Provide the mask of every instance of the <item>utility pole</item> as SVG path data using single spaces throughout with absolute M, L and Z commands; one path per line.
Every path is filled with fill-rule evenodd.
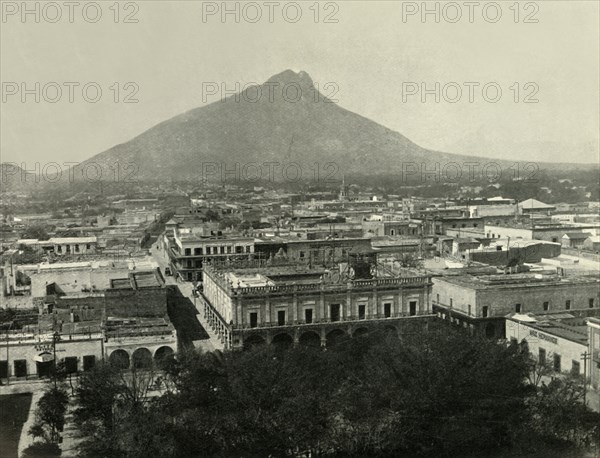
M 55 391 L 57 388 L 57 374 L 56 353 L 56 344 L 60 339 L 60 334 L 57 330 L 53 335 L 53 354 L 54 358 L 53 362 L 54 366 L 54 383 Z
M 588 358 L 591 358 L 591 354 L 589 354 L 586 350 L 581 356 L 583 360 L 584 364 L 584 389 L 583 400 L 584 406 L 587 406 L 587 401 L 586 403 L 587 395 L 587 362 Z
M 11 324 L 7 327 L 6 334 L 6 350 L 7 370 L 7 385 L 9 385 L 10 381 L 10 372 L 9 351 L 9 331 L 12 326 L 12 321 Z

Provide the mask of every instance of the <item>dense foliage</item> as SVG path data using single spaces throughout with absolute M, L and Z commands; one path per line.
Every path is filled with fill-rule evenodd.
M 572 447 L 598 443 L 599 416 L 588 411 L 570 390 L 559 384 L 537 387 L 528 383 L 529 359 L 517 346 L 507 347 L 445 329 L 407 336 L 400 340 L 378 333 L 344 341 L 329 349 L 264 347 L 243 352 L 221 353 L 186 353 L 171 361 L 164 374 L 162 395 L 153 397 L 132 395 L 146 384 L 139 380 L 140 373 L 124 377 L 108 366 L 100 367 L 82 378 L 79 393 L 78 423 L 87 437 L 82 447 L 82 456 L 111 457 L 309 456 L 449 456 L 488 456 L 502 450 L 517 450 L 524 455 L 561 444 Z M 577 419 L 564 424 L 561 420 L 575 412 Z
M 59 439 L 60 433 L 63 429 L 65 421 L 65 415 L 68 403 L 68 394 L 64 389 L 57 387 L 52 387 L 44 393 L 38 402 L 36 412 L 35 421 L 28 432 L 35 437 L 40 437 L 47 443 L 57 443 Z

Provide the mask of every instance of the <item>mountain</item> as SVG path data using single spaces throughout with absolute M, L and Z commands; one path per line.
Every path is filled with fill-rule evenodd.
M 240 93 L 174 117 L 159 124 L 127 142 L 116 146 L 91 158 L 78 166 L 93 174 L 98 164 L 104 168 L 103 176 L 116 177 L 115 164 L 120 163 L 120 179 L 177 180 L 207 178 L 253 178 L 259 175 L 267 179 L 295 179 L 300 171 L 306 179 L 341 178 L 342 174 L 377 174 L 400 173 L 404 164 L 440 163 L 440 169 L 450 162 L 471 162 L 490 163 L 489 159 L 431 151 L 417 145 L 399 133 L 341 107 L 316 90 L 308 73 L 286 70 L 258 86 L 251 87 Z M 499 164 L 509 166 L 515 162 L 498 160 Z M 405 170 L 414 170 L 413 165 L 405 166 Z M 455 172 L 449 169 L 450 177 Z M 76 171 L 75 177 L 82 175 Z M 270 162 L 278 163 L 264 166 Z
M 29 190 L 37 188 L 42 181 L 41 172 L 37 173 L 33 173 L 25 170 L 16 163 L 8 162 L 2 162 L 0 165 L 0 191 L 4 192 L 8 191 L 12 192 L 24 190 Z

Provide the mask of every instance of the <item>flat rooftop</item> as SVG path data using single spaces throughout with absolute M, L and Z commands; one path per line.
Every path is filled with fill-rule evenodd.
M 509 274 L 487 275 L 476 276 L 468 275 L 464 275 L 444 277 L 439 280 L 472 289 L 512 289 L 522 287 L 545 287 L 551 285 L 560 285 L 597 284 L 600 286 L 600 279 L 593 275 L 583 275 L 562 277 L 554 274 L 535 274 L 528 273 L 524 274 Z
M 572 341 L 583 345 L 587 345 L 588 339 L 588 331 L 585 317 L 575 317 L 572 315 L 564 312 L 559 314 L 550 314 L 546 315 L 540 314 L 525 314 L 527 315 L 513 314 L 509 318 L 522 324 L 545 333 Z
M 114 317 L 108 317 L 104 325 L 105 332 L 108 337 L 134 337 L 160 335 L 166 335 L 171 334 L 174 330 L 172 323 L 167 319 L 160 317 L 128 317 L 124 318 Z
M 242 273 L 228 272 L 224 275 L 231 283 L 235 287 L 252 287 L 269 286 L 273 286 L 276 284 L 266 276 L 260 273 Z

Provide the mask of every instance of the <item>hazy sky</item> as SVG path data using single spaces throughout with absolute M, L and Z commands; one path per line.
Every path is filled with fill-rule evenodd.
M 179 1 L 148 1 L 120 3 L 117 23 L 113 1 L 98 2 L 102 16 L 94 23 L 98 10 L 92 2 L 80 1 L 69 20 L 69 6 L 59 1 L 49 8 L 38 2 L 27 2 L 30 9 L 40 8 L 39 18 L 33 13 L 22 17 L 21 2 L 2 2 L 0 78 L 2 82 L 1 161 L 26 162 L 28 166 L 37 161 L 80 161 L 130 139 L 158 123 L 180 113 L 219 99 L 219 94 L 203 98 L 203 84 L 213 82 L 235 88 L 236 83 L 262 82 L 287 68 L 307 71 L 317 84 L 335 83 L 339 105 L 398 131 L 423 147 L 450 152 L 536 161 L 596 162 L 599 158 L 599 1 L 543 1 L 513 5 L 514 1 L 477 2 L 470 23 L 468 3 L 426 2 L 429 9 L 439 8 L 439 23 L 434 13 L 421 17 L 422 2 L 364 1 L 315 2 L 278 2 L 270 24 L 268 3 L 240 4 L 239 23 L 233 13 L 222 19 L 219 11 L 204 18 L 202 13 L 221 8 L 221 2 Z M 137 103 L 124 103 L 122 98 L 136 90 Z M 421 100 L 422 83 L 433 92 Z M 435 83 L 439 83 L 439 103 L 435 99 Z M 70 102 L 68 84 L 72 82 L 73 98 Z M 263 17 L 251 24 L 259 9 Z M 24 87 L 32 91 L 22 101 Z M 94 104 L 98 86 L 103 92 Z M 292 22 L 299 11 L 303 14 L 297 22 Z M 126 16 L 139 22 L 124 23 Z M 229 8 L 236 9 L 236 2 L 228 2 Z M 88 83 L 86 98 L 81 90 Z M 118 87 L 119 101 L 114 100 Z

